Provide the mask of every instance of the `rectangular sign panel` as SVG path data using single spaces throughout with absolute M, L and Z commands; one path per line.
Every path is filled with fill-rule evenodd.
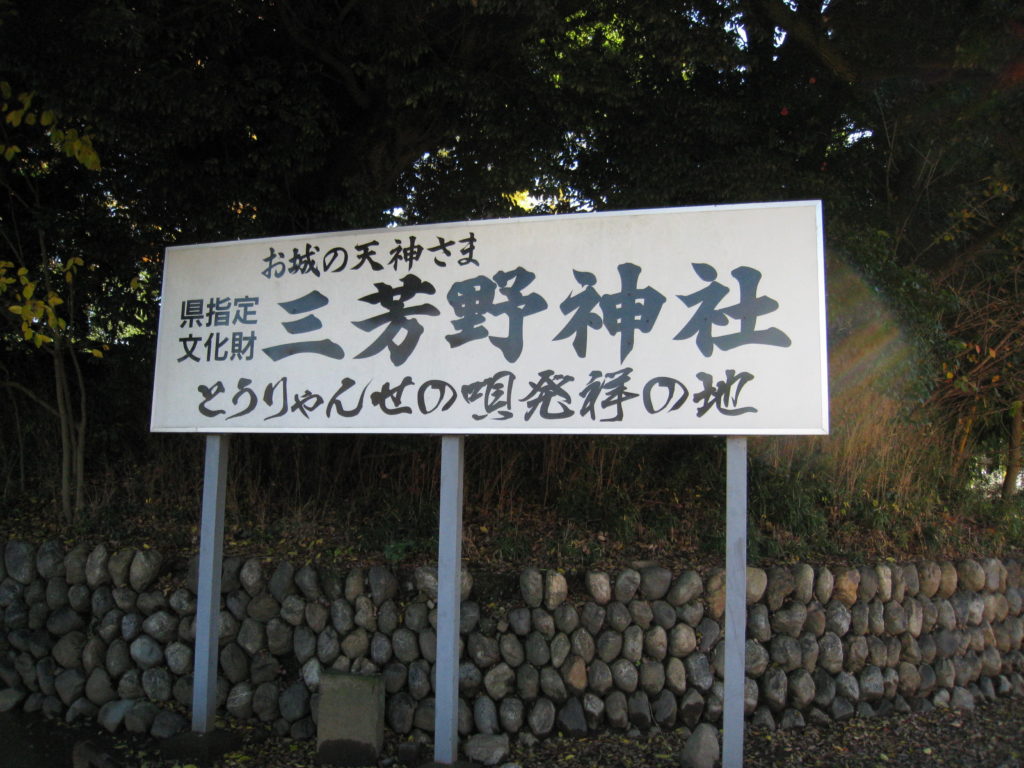
M 158 432 L 294 432 L 824 434 L 828 431 L 823 252 L 820 201 L 669 209 L 463 222 L 174 247 L 166 253 L 151 427 Z

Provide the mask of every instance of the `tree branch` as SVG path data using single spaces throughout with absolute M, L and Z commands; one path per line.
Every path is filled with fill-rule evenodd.
M 279 0 L 277 6 L 280 10 L 280 17 L 286 31 L 294 42 L 317 58 L 339 77 L 347 93 L 361 109 L 368 109 L 371 103 L 370 97 L 359 84 L 350 67 L 312 40 L 307 31 L 292 9 L 289 0 Z M 360 0 L 350 0 L 342 11 L 339 21 L 343 21 Z
M 0 382 L 0 386 L 4 386 L 19 392 L 27 397 L 36 404 L 55 417 L 59 416 L 57 410 L 51 405 L 41 398 L 29 388 L 17 382 L 6 380 Z
M 796 39 L 811 50 L 836 76 L 850 84 L 857 82 L 860 78 L 860 74 L 821 31 L 816 29 L 796 12 L 792 10 L 781 0 L 751 0 L 752 4 L 762 11 L 773 24 L 784 29 Z
M 962 250 L 955 257 L 950 259 L 937 273 L 934 280 L 936 285 L 941 285 L 970 265 L 982 255 L 993 242 L 1004 236 L 1014 228 L 1024 223 L 1024 200 L 1018 200 L 1010 209 L 1005 212 L 998 223 L 978 235 Z

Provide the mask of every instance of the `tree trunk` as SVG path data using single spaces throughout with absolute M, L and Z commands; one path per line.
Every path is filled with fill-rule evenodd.
M 1017 493 L 1017 480 L 1021 470 L 1022 411 L 1022 401 L 1016 400 L 1010 405 L 1011 427 L 1007 454 L 1006 473 L 1002 488 L 1002 498 L 1004 502 L 1009 502 Z
M 54 340 L 53 355 L 55 393 L 61 442 L 61 463 L 60 484 L 61 520 L 66 523 L 73 521 L 73 509 L 71 497 L 72 481 L 72 463 L 74 439 L 71 408 L 66 367 L 63 357 L 63 344 L 58 337 Z
M 14 425 L 14 433 L 17 445 L 18 460 L 17 461 L 17 494 L 24 495 L 26 488 L 26 454 L 24 442 L 24 434 L 21 426 L 20 413 L 17 399 L 12 391 L 10 398 L 11 412 Z M 8 481 L 8 486 L 5 490 L 5 496 L 9 485 Z
M 76 518 L 84 506 L 85 464 L 85 456 L 87 417 L 87 393 L 85 381 L 78 358 L 74 354 L 74 350 L 69 350 L 75 373 L 75 378 L 78 389 L 78 417 L 74 423 L 73 458 L 74 500 L 73 514 Z

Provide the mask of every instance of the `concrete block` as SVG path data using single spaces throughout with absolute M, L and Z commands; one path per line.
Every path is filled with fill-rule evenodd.
M 385 718 L 385 684 L 382 675 L 359 675 L 328 668 L 321 676 L 317 736 L 317 763 L 321 765 L 348 766 L 363 766 L 378 763 L 382 749 Z

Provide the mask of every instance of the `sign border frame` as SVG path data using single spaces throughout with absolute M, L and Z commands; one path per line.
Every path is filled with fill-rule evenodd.
M 813 206 L 816 224 L 816 249 L 818 320 L 821 402 L 820 427 L 778 428 L 726 427 L 688 428 L 656 427 L 611 429 L 574 427 L 552 429 L 547 425 L 523 426 L 506 430 L 496 429 L 493 423 L 477 427 L 469 423 L 456 428 L 431 426 L 357 427 L 336 426 L 326 427 L 249 427 L 218 424 L 208 427 L 154 427 L 157 394 L 156 362 L 154 358 L 154 379 L 150 412 L 150 431 L 171 434 L 331 434 L 431 435 L 452 434 L 477 435 L 534 435 L 553 434 L 576 435 L 693 435 L 698 436 L 829 435 L 828 361 L 823 208 L 822 200 L 809 200 L 651 208 L 454 221 L 276 236 L 168 246 L 165 253 L 235 247 L 244 242 L 256 246 L 277 243 L 286 238 L 337 236 L 354 237 L 400 231 L 478 224 L 534 222 L 542 226 L 547 222 L 585 218 L 590 219 L 679 213 L 698 214 L 703 212 L 802 207 Z M 165 281 L 168 265 L 165 257 L 162 277 Z

